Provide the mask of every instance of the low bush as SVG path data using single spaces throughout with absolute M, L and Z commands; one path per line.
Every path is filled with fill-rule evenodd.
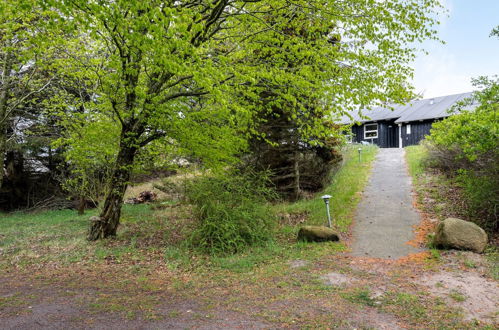
M 210 254 L 223 254 L 240 252 L 249 246 L 261 244 L 271 239 L 276 218 L 266 201 L 275 197 L 275 193 L 268 185 L 268 175 L 260 173 L 243 173 L 232 171 L 223 175 L 205 176 L 194 179 L 187 185 L 186 192 L 187 199 L 194 207 L 194 213 L 199 223 L 189 239 L 191 246 Z
M 499 107 L 499 80 L 493 81 L 482 77 L 475 83 L 484 88 L 481 92 L 475 92 L 473 98 L 459 105 L 461 112 L 433 125 L 433 127 L 425 145 L 428 150 L 429 164 L 442 169 L 450 176 L 454 178 L 456 183 L 463 189 L 469 216 L 490 232 L 497 232 L 499 228 L 497 210 L 499 203 L 499 121 L 497 114 Z M 474 102 L 479 102 L 475 110 L 466 110 Z

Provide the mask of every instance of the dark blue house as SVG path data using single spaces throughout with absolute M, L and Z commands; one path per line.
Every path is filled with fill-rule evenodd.
M 470 97 L 473 93 L 462 93 L 451 95 L 419 100 L 414 100 L 405 105 L 394 105 L 393 109 L 380 107 L 369 110 L 363 110 L 352 113 L 348 116 L 343 116 L 340 122 L 343 124 L 352 124 L 351 131 L 351 141 L 358 143 L 366 142 L 375 144 L 383 148 L 401 148 L 407 146 L 418 144 L 427 135 L 429 135 L 432 124 L 436 121 L 441 120 L 451 115 L 448 110 L 458 102 L 466 98 Z M 468 109 L 473 109 L 476 105 L 472 104 Z

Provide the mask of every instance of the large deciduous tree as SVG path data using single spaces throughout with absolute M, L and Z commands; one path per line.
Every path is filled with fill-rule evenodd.
M 207 150 L 215 150 L 219 156 L 238 150 L 237 144 L 224 139 L 233 136 L 232 126 L 259 116 L 262 94 L 278 86 L 277 95 L 268 97 L 265 106 L 268 111 L 284 106 L 291 119 L 299 121 L 302 134 L 309 136 L 325 136 L 331 132 L 322 124 L 330 111 L 340 113 L 360 104 L 366 105 L 404 98 L 409 95 L 405 83 L 411 72 L 407 64 L 414 56 L 414 50 L 406 45 L 412 42 L 434 37 L 432 11 L 438 7 L 437 0 L 385 1 L 367 0 L 332 1 L 276 0 L 195 0 L 161 1 L 118 0 L 110 1 L 44 0 L 46 4 L 56 8 L 60 15 L 53 23 L 72 29 L 71 33 L 81 35 L 82 43 L 70 45 L 63 69 L 68 74 L 83 75 L 96 82 L 95 96 L 83 105 L 87 113 L 98 113 L 114 120 L 119 126 L 118 144 L 108 193 L 100 216 L 91 226 L 87 239 L 94 240 L 116 235 L 123 197 L 137 153 L 154 140 L 161 139 L 169 143 L 178 143 L 210 156 Z M 309 99 L 321 103 L 321 114 L 310 115 Z M 334 35 L 341 36 L 341 44 L 332 45 L 330 41 Z M 317 33 L 315 38 L 306 37 L 307 33 Z
M 165 138 L 188 140 L 185 144 L 203 146 L 196 129 L 215 121 L 223 125 L 227 116 L 222 113 L 226 107 L 219 110 L 211 107 L 209 98 L 200 103 L 194 99 L 210 94 L 219 94 L 224 81 L 230 78 L 230 73 L 225 66 L 224 59 L 210 42 L 230 15 L 239 15 L 242 9 L 226 1 L 213 2 L 117 1 L 48 1 L 62 13 L 57 23 L 73 29 L 67 33 L 81 33 L 82 43 L 70 45 L 70 56 L 64 59 L 63 73 L 84 75 L 98 82 L 95 91 L 95 99 L 84 103 L 85 112 L 105 113 L 119 124 L 119 138 L 114 168 L 110 180 L 110 185 L 99 220 L 92 223 L 87 239 L 92 240 L 115 235 L 118 226 L 123 196 L 128 183 L 135 158 L 139 150 L 158 138 Z M 224 128 L 219 126 L 219 130 L 207 133 L 215 137 L 223 135 Z M 213 116 L 208 116 L 203 112 L 206 107 Z M 217 99 L 219 105 L 223 97 Z
M 411 25 L 411 15 L 421 15 L 407 2 L 348 1 L 342 4 L 320 5 L 316 2 L 303 3 L 290 1 L 289 6 L 277 7 L 262 18 L 271 29 L 266 33 L 253 36 L 249 50 L 243 55 L 249 66 L 265 68 L 252 75 L 252 80 L 243 85 L 238 91 L 253 113 L 256 133 L 250 143 L 251 151 L 250 163 L 271 170 L 274 184 L 286 198 L 299 198 L 303 192 L 320 190 L 328 179 L 330 170 L 338 158 L 334 148 L 338 146 L 340 126 L 331 125 L 331 121 L 345 110 L 387 101 L 403 103 L 412 96 L 406 85 L 411 72 L 406 63 L 412 58 L 414 52 L 406 45 L 423 36 L 432 38 L 432 31 L 425 31 L 424 24 Z

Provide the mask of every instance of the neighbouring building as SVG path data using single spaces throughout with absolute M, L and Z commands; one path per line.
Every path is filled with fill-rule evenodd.
M 448 110 L 456 103 L 472 95 L 471 92 L 419 100 L 414 100 L 405 105 L 397 105 L 393 106 L 393 110 L 389 108 L 377 108 L 356 112 L 350 114 L 351 118 L 347 116 L 342 117 L 341 124 L 353 124 L 351 128 L 351 141 L 358 143 L 372 143 L 384 148 L 400 148 L 417 144 L 429 134 L 432 124 L 436 121 L 441 120 L 451 115 Z M 468 109 L 474 108 L 477 105 L 470 105 Z

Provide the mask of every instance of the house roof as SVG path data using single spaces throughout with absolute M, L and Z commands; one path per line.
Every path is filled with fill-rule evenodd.
M 340 119 L 340 123 L 345 124 L 349 124 L 355 122 L 359 122 L 363 123 L 373 121 L 396 119 L 394 123 L 401 123 L 431 119 L 443 118 L 449 116 L 448 109 L 459 101 L 471 96 L 472 92 L 467 93 L 463 93 L 419 100 L 414 100 L 404 105 L 392 105 L 393 109 L 380 107 L 369 110 L 365 109 L 356 111 L 350 113 L 351 118 L 345 115 Z M 466 108 L 471 110 L 477 105 L 473 105 Z

